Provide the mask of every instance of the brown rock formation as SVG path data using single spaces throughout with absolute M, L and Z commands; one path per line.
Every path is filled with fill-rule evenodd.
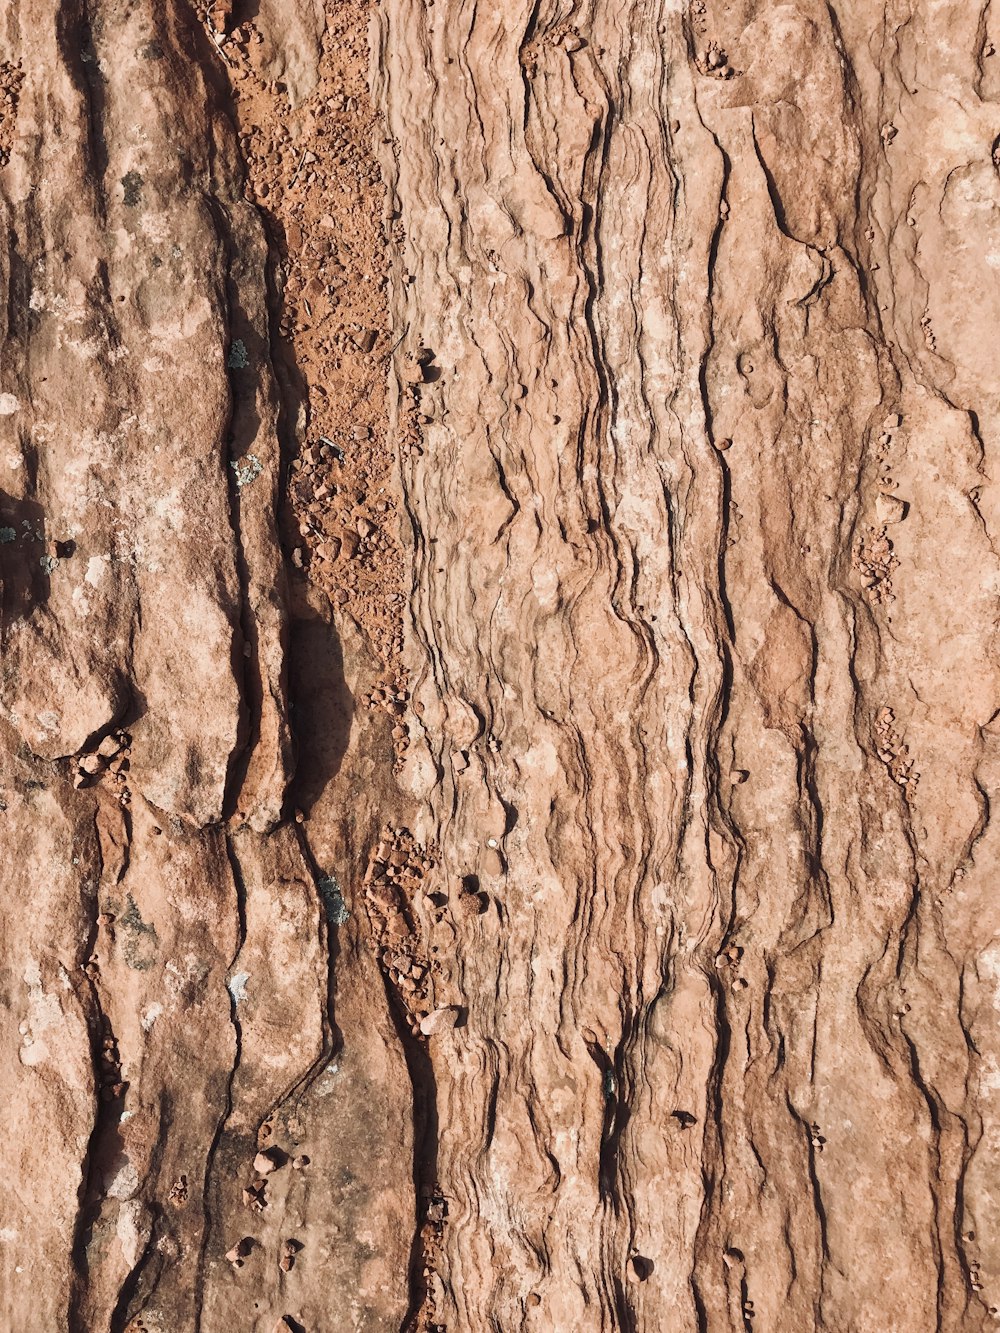
M 0 13 L 0 654 L 0 1078 L 9 1110 L 0 1149 L 0 1328 L 36 1333 L 411 1330 L 967 1333 L 999 1321 L 1000 916 L 994 920 L 1000 673 L 997 668 L 1000 395 L 994 327 L 1000 306 L 1000 19 L 990 1 L 700 0 L 681 6 L 478 6 L 455 0 L 10 1 Z

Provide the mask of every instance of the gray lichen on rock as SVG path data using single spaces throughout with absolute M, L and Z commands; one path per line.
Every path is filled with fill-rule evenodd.
M 254 481 L 263 471 L 263 465 L 255 454 L 248 454 L 241 460 L 232 461 L 230 465 L 234 472 L 237 488 L 241 489 Z
M 250 363 L 248 354 L 244 341 L 237 339 L 232 342 L 227 361 L 227 365 L 229 369 L 244 369 L 248 367 Z
M 321 896 L 329 923 L 335 926 L 343 925 L 349 917 L 350 913 L 343 896 L 341 887 L 336 877 L 332 874 L 321 876 L 317 882 L 317 887 Z

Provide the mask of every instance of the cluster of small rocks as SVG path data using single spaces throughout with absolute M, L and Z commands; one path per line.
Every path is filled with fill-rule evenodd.
M 19 63 L 4 62 L 0 64 L 0 167 L 6 166 L 9 160 L 13 142 L 20 91 L 24 76 Z
M 585 49 L 588 44 L 576 28 L 567 22 L 561 22 L 546 30 L 538 33 L 522 46 L 520 53 L 521 66 L 529 78 L 536 77 L 543 53 L 546 49 L 556 52 L 561 51 L 570 55 Z
M 935 353 L 937 345 L 930 312 L 925 310 L 919 321 L 925 344 L 928 351 Z
M 878 482 L 878 492 L 875 503 L 876 518 L 883 527 L 903 521 L 907 512 L 907 505 L 895 492 L 896 484 L 892 476 L 889 455 L 894 439 L 894 433 L 900 425 L 902 419 L 899 413 L 892 413 L 885 418 L 877 444 L 877 456 L 880 467 L 880 474 Z
M 733 78 L 735 71 L 729 63 L 725 52 L 716 42 L 710 41 L 704 53 L 697 60 L 698 68 L 702 74 L 725 80 Z
M 420 1231 L 421 1259 L 420 1277 L 423 1288 L 418 1327 L 425 1333 L 444 1333 L 445 1327 L 439 1320 L 443 1305 L 443 1287 L 439 1274 L 439 1270 L 444 1243 L 444 1234 L 448 1216 L 448 1203 L 438 1182 L 422 1191 L 424 1207 Z
M 105 1020 L 105 1028 L 98 1054 L 98 1079 L 101 1101 L 110 1102 L 124 1096 L 128 1085 L 122 1080 L 120 1056 L 116 1039 Z
M 853 567 L 860 574 L 863 594 L 871 606 L 883 605 L 894 601 L 892 578 L 899 564 L 886 527 L 902 522 L 907 513 L 907 504 L 896 494 L 890 459 L 895 433 L 903 420 L 898 413 L 890 413 L 883 421 L 874 452 L 878 471 L 874 509 L 876 522 L 867 524 L 856 539 L 853 555 Z
M 405 672 L 398 671 L 394 680 L 376 684 L 363 695 L 363 701 L 368 710 L 385 712 L 392 723 L 391 734 L 397 772 L 406 753 L 409 743 L 409 731 L 404 720 L 409 704 L 409 697 Z M 423 706 L 417 702 L 412 710 L 419 716 L 423 711 Z
M 914 771 L 914 762 L 910 757 L 909 750 L 895 726 L 894 711 L 888 707 L 882 707 L 877 713 L 874 726 L 876 753 L 885 765 L 893 781 L 902 788 L 907 799 L 913 798 L 920 775 Z
M 227 1252 L 225 1257 L 235 1270 L 242 1268 L 246 1260 L 252 1253 L 257 1244 L 253 1237 L 245 1236 L 238 1241 Z M 294 1238 L 288 1238 L 282 1242 L 278 1265 L 282 1272 L 290 1272 L 294 1266 L 296 1257 L 303 1248 L 303 1243 Z
M 357 480 L 358 467 L 346 468 L 341 460 L 370 427 L 353 427 L 351 440 L 340 446 L 329 435 L 306 447 L 293 463 L 288 495 L 295 515 L 298 543 L 293 549 L 292 562 L 327 592 L 335 606 L 367 607 L 367 629 L 382 663 L 397 662 L 402 650 L 402 614 L 405 603 L 403 592 L 392 586 L 402 580 L 402 556 L 398 543 L 386 526 L 394 520 L 395 506 L 384 487 L 373 490 L 366 475 Z M 364 597 L 378 583 L 379 595 L 370 603 Z
M 73 778 L 73 785 L 77 788 L 90 787 L 107 775 L 118 789 L 118 799 L 123 806 L 130 805 L 130 795 L 126 777 L 129 767 L 129 749 L 132 737 L 124 731 L 118 730 L 103 737 L 94 750 L 80 755 Z
M 690 8 L 690 15 L 692 27 L 695 33 L 704 43 L 694 59 L 699 72 L 703 75 L 725 80 L 731 79 L 737 72 L 730 64 L 725 51 L 716 40 L 707 40 L 708 22 L 706 0 L 694 0 Z
M 747 989 L 748 984 L 746 979 L 740 973 L 740 968 L 744 954 L 744 948 L 732 942 L 716 957 L 716 967 L 721 970 L 729 971 L 730 979 L 730 988 L 737 992 Z
M 435 865 L 434 854 L 419 846 L 408 830 L 386 827 L 370 862 L 364 883 L 364 893 L 378 958 L 400 999 L 414 1035 L 428 1036 L 456 1025 L 459 1010 L 435 1008 L 432 998 L 432 976 L 441 974 L 440 964 L 432 958 L 421 937 L 420 917 L 414 907 L 417 894 L 423 895 L 429 905 L 434 905 L 436 897 L 428 891 L 428 877 Z
M 268 1147 L 257 1152 L 253 1162 L 253 1176 L 249 1183 L 243 1188 L 241 1196 L 244 1207 L 257 1214 L 262 1213 L 267 1206 L 266 1187 L 268 1177 L 285 1164 L 287 1157 L 276 1147 Z
M 884 526 L 868 525 L 858 539 L 855 547 L 854 564 L 860 574 L 865 598 L 873 605 L 881 605 L 893 600 L 892 577 L 899 564 Z
M 252 1165 L 253 1176 L 241 1191 L 242 1205 L 255 1215 L 261 1215 L 268 1206 L 267 1190 L 268 1183 L 273 1174 L 289 1166 L 294 1171 L 303 1171 L 311 1162 L 306 1154 L 289 1155 L 274 1145 L 259 1148 L 254 1157 Z M 241 1269 L 259 1243 L 253 1236 L 243 1236 L 228 1250 L 225 1257 L 235 1270 Z M 304 1247 L 300 1240 L 290 1237 L 283 1240 L 278 1260 L 278 1268 L 285 1273 L 290 1272 L 295 1264 L 297 1256 Z M 271 1135 L 271 1126 L 265 1122 L 259 1135 L 266 1139 Z
M 247 168 L 246 197 L 260 208 L 278 256 L 278 358 L 285 357 L 296 381 L 305 385 L 306 401 L 300 452 L 291 464 L 285 536 L 293 565 L 358 621 L 383 665 L 398 662 L 403 647 L 404 571 L 392 477 L 394 460 L 386 443 L 385 375 L 390 348 L 383 223 L 384 191 L 371 145 L 377 128 L 366 81 L 367 53 L 357 37 L 366 30 L 367 15 L 348 3 L 329 14 L 317 89 L 293 110 L 281 85 L 264 76 L 262 38 L 251 17 L 233 26 L 230 1 L 202 6 L 203 23 L 230 73 L 239 119 L 240 140 Z

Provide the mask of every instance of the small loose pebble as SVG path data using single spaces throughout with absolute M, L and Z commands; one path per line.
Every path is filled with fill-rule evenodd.
M 455 1028 L 460 1016 L 460 1010 L 452 1005 L 434 1010 L 421 1019 L 419 1024 L 420 1032 L 427 1036 Z
M 258 1152 L 254 1158 L 253 1169 L 258 1175 L 266 1177 L 281 1166 L 281 1162 L 275 1149 L 269 1148 Z
M 242 1266 L 244 1260 L 251 1252 L 253 1245 L 253 1241 L 251 1237 L 242 1237 L 226 1254 L 226 1259 L 236 1267 Z
M 879 521 L 884 524 L 892 524 L 901 522 L 906 516 L 907 506 L 899 497 L 886 493 L 880 493 L 876 500 L 875 509 Z

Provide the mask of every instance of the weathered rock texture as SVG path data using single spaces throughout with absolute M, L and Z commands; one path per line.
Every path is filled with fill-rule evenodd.
M 993 479 L 1000 439 L 1000 14 L 990 0 L 695 0 L 695 4 L 477 5 L 458 0 L 217 0 L 9 0 L 0 14 L 0 577 L 2 581 L 0 1075 L 8 1110 L 0 1143 L 0 1327 L 36 1333 L 415 1329 L 891 1333 L 991 1329 L 1000 1317 L 1000 850 L 991 813 L 1000 777 L 1000 497 Z

